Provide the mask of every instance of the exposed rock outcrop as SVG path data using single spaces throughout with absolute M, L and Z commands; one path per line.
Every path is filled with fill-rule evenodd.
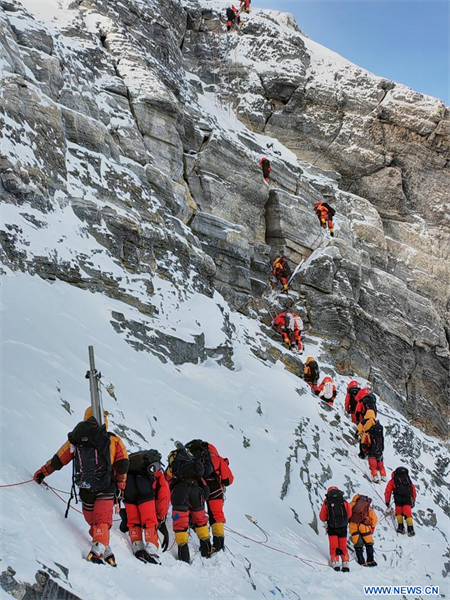
M 4 205 L 2 253 L 5 268 L 25 270 L 51 280 L 55 278 L 129 302 L 148 317 L 158 311 L 152 277 L 170 281 L 180 295 L 187 289 L 211 295 L 218 289 L 235 308 L 249 313 L 249 295 L 261 296 L 268 287 L 273 254 L 284 249 L 295 264 L 305 261 L 292 286 L 301 298 L 297 303 L 311 331 L 324 337 L 341 373 L 358 373 L 371 379 L 376 391 L 419 423 L 445 433 L 443 417 L 449 398 L 449 268 L 450 228 L 445 204 L 449 180 L 450 113 L 443 103 L 368 73 L 307 39 L 290 16 L 268 11 L 253 11 L 238 33 L 226 34 L 219 13 L 204 0 L 153 0 L 144 12 L 135 0 L 82 3 L 44 23 L 48 16 L 29 1 L 1 0 L 0 48 L 2 56 L 0 98 L 1 131 L 0 184 Z M 329 240 L 311 209 L 315 201 L 324 198 L 336 207 L 336 238 Z M 185 345 L 173 342 L 173 351 L 182 360 L 206 360 L 209 350 L 199 339 Z M 266 154 L 274 164 L 270 186 L 265 185 L 257 162 Z M 110 270 L 99 269 L 93 239 L 109 259 Z M 227 345 L 216 357 L 232 368 L 232 350 Z M 139 326 L 115 320 L 116 330 L 123 332 Z M 151 334 L 142 331 L 142 350 Z

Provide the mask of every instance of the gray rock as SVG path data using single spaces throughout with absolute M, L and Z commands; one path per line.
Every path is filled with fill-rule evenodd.
M 285 249 L 296 263 L 310 255 L 312 249 L 319 244 L 323 236 L 318 220 L 310 203 L 301 196 L 295 196 L 277 189 L 271 190 L 265 213 L 266 223 L 266 239 L 269 244 L 278 251 Z
M 449 182 L 450 116 L 443 103 L 372 75 L 352 65 L 310 55 L 307 42 L 292 17 L 268 12 L 247 19 L 238 36 L 226 36 L 219 11 L 192 1 L 154 0 L 143 13 L 132 0 L 75 4 L 71 7 L 72 21 L 58 32 L 58 38 L 14 1 L 1 0 L 0 48 L 5 73 L 0 100 L 2 151 L 0 158 L 0 188 L 4 202 L 22 206 L 22 219 L 39 229 L 46 226 L 45 213 L 70 208 L 77 218 L 76 227 L 93 237 L 115 266 L 114 274 L 100 271 L 89 251 L 75 250 L 70 264 L 52 251 L 35 250 L 23 227 L 6 222 L 1 233 L 3 259 L 8 267 L 63 281 L 128 303 L 147 316 L 156 316 L 151 279 L 155 273 L 171 281 L 178 291 L 181 285 L 211 296 L 218 290 L 234 309 L 271 323 L 265 302 L 251 301 L 250 295 L 264 295 L 271 277 L 270 263 L 276 253 L 285 250 L 293 265 L 311 257 L 293 282 L 290 297 L 314 334 L 320 335 L 340 372 L 368 377 L 377 391 L 421 427 L 443 434 L 442 415 L 448 403 L 449 320 L 448 309 L 450 234 L 447 200 Z M 200 361 L 210 356 L 232 369 L 231 348 L 205 348 L 201 336 L 189 343 L 170 338 L 166 350 L 158 334 L 138 324 L 118 322 L 114 326 L 139 349 L 148 350 L 153 345 L 163 360 Z M 315 202 L 324 198 L 336 208 L 334 239 L 328 239 L 312 209 Z M 261 360 L 283 360 L 299 375 L 301 366 L 263 346 L 255 351 Z M 264 183 L 258 161 L 266 154 L 274 165 L 269 187 Z M 123 283 L 130 275 L 146 291 L 139 297 L 126 290 Z M 277 137 L 294 153 L 281 152 L 277 139 L 271 147 L 258 131 Z M 247 49 L 245 65 L 238 60 L 243 48 Z M 233 109 L 242 123 L 235 127 Z M 213 102 L 217 115 L 207 112 Z M 286 306 L 284 298 L 272 308 Z
M 18 600 L 81 600 L 79 597 L 63 587 L 53 579 L 50 576 L 46 571 L 38 570 L 35 576 L 37 582 L 33 584 L 18 582 L 15 578 L 16 573 L 11 567 L 7 567 L 7 569 L 0 574 L 0 585 L 3 590 Z M 51 571 L 58 577 L 57 573 L 52 570 Z

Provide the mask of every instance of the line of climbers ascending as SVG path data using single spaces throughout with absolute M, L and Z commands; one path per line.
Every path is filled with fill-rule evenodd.
M 357 562 L 361 565 L 371 567 L 377 566 L 374 557 L 374 543 L 373 539 L 377 518 L 371 505 L 372 501 L 368 496 L 356 494 L 350 504 L 345 501 L 343 492 L 333 485 L 328 490 L 319 515 L 320 519 L 327 524 L 327 534 L 329 538 L 330 564 L 336 571 L 349 572 L 349 556 L 347 548 L 347 527 L 350 533 L 356 554 Z M 355 436 L 360 442 L 359 455 L 361 459 L 368 459 L 372 482 L 377 483 L 386 481 L 386 473 L 383 460 L 384 442 L 383 426 L 377 419 L 376 396 L 367 388 L 362 388 L 355 379 L 348 384 L 344 405 L 345 410 L 352 422 L 357 425 Z M 416 500 L 416 489 L 409 476 L 408 470 L 401 465 L 393 472 L 385 491 L 385 503 L 389 509 L 392 493 L 394 497 L 398 534 L 405 534 L 403 519 L 406 519 L 408 536 L 415 535 L 411 510 Z M 326 381 L 330 384 L 333 380 L 327 376 L 319 386 L 319 368 L 316 360 L 312 357 L 307 358 L 304 371 L 304 378 L 314 393 L 320 397 Z M 333 383 L 333 401 L 323 398 L 331 407 L 337 392 Z M 367 555 L 364 559 L 364 547 Z M 342 565 L 338 562 L 341 557 Z
M 34 475 L 34 480 L 41 484 L 47 476 L 73 461 L 73 481 L 71 498 L 76 495 L 75 486 L 79 488 L 83 515 L 89 526 L 89 531 L 92 541 L 87 560 L 94 563 L 116 566 L 116 560 L 110 546 L 110 530 L 112 526 L 114 503 L 118 508 L 123 498 L 125 508 L 120 509 L 121 518 L 120 531 L 129 533 L 132 550 L 137 559 L 147 563 L 158 563 L 159 531 L 163 537 L 162 552 L 166 551 L 169 543 L 169 534 L 165 520 L 171 503 L 173 527 L 179 560 L 190 563 L 188 532 L 190 524 L 194 527 L 200 542 L 200 554 L 207 559 L 213 553 L 224 549 L 224 488 L 233 483 L 234 477 L 227 459 L 222 457 L 215 446 L 203 440 L 193 440 L 185 445 L 177 442 L 177 448 L 168 455 L 168 468 L 163 472 L 162 455 L 155 449 L 128 454 L 121 437 L 107 431 L 109 414 L 104 410 L 105 424 L 100 427 L 89 406 L 85 413 L 84 418 L 68 435 L 68 439 L 52 458 L 45 463 Z M 211 543 L 208 519 L 213 538 Z
M 377 521 L 371 498 L 357 493 L 350 504 L 345 501 L 343 492 L 332 485 L 328 490 L 318 517 L 326 523 L 329 540 L 331 566 L 337 571 L 349 572 L 349 556 L 347 548 L 347 529 L 349 529 L 355 550 L 358 563 L 364 566 L 373 567 L 377 565 L 374 559 L 373 535 Z M 383 459 L 384 445 L 384 428 L 377 419 L 376 396 L 366 387 L 361 388 L 357 380 L 351 380 L 347 387 L 344 407 L 352 423 L 356 425 L 355 437 L 359 442 L 359 458 L 368 460 L 372 483 L 386 482 L 386 472 Z M 405 534 L 404 519 L 406 519 L 408 536 L 415 535 L 412 516 L 412 510 L 416 497 L 416 489 L 405 467 L 401 466 L 394 471 L 385 491 L 385 504 L 389 509 L 392 493 L 394 497 L 398 533 Z M 287 347 L 295 352 L 303 349 L 301 334 L 303 327 L 303 320 L 292 311 L 294 304 L 292 300 L 286 304 L 286 310 L 279 313 L 272 321 L 272 325 L 280 334 Z M 308 357 L 304 366 L 304 379 L 310 386 L 313 393 L 332 407 L 337 395 L 337 389 L 331 376 L 325 376 L 319 385 L 320 374 L 319 365 L 314 357 Z M 282 287 L 282 291 L 287 293 L 293 274 L 286 256 L 280 255 L 274 260 L 272 272 L 275 280 Z M 332 218 L 336 212 L 326 203 L 316 203 L 314 208 L 323 228 L 329 227 L 330 235 L 334 234 Z M 342 566 L 338 561 L 340 556 L 342 560 Z M 364 547 L 367 555 L 364 559 Z

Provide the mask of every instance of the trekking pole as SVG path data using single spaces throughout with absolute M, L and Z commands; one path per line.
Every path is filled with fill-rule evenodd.
M 95 419 L 96 419 L 100 426 L 104 425 L 104 416 L 102 402 L 99 390 L 99 381 L 101 377 L 101 373 L 97 371 L 95 367 L 94 352 L 93 345 L 88 347 L 90 368 L 85 375 L 88 380 L 89 378 L 92 413 Z

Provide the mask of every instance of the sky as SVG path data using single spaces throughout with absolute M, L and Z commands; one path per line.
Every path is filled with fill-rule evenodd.
M 253 0 L 252 6 L 274 9 L 294 14 L 301 30 L 314 40 L 337 52 L 354 63 L 378 75 L 407 85 L 417 91 L 440 98 L 450 106 L 450 0 Z

